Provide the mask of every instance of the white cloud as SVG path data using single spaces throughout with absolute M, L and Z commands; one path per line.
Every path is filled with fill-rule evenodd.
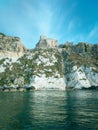
M 87 39 L 90 40 L 90 39 L 98 37 L 98 25 L 97 25 L 93 27 L 89 33 Z
M 53 12 L 49 6 L 45 3 L 41 2 L 43 3 L 39 2 L 37 6 L 38 7 L 33 7 L 33 6 L 29 4 L 31 3 L 26 4 L 28 3 L 25 3 L 24 6 L 26 10 L 27 16 L 28 14 L 28 18 L 31 22 L 31 25 L 35 26 L 36 30 L 38 30 L 39 34 L 43 33 L 44 34 L 48 35 L 50 33 L 52 24 Z
M 68 30 L 69 32 L 73 29 L 75 25 L 75 21 L 73 20 L 71 20 L 68 25 Z
M 73 41 L 75 42 L 73 43 L 77 43 L 82 41 L 83 42 L 95 43 L 98 42 L 98 25 L 97 25 L 93 27 L 88 34 L 79 33 L 75 35 L 72 35 L 72 39 L 70 36 L 70 40 Z

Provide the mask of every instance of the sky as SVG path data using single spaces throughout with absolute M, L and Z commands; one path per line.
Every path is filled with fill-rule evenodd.
M 39 41 L 40 35 L 45 35 L 50 38 L 53 38 L 58 40 L 59 44 L 65 43 L 67 41 L 73 42 L 76 44 L 79 42 L 98 43 L 98 0 L 0 0 L 0 32 L 1 32 L 9 36 L 16 36 L 20 37 L 22 41 L 27 48 L 33 48 L 35 47 L 37 42 Z

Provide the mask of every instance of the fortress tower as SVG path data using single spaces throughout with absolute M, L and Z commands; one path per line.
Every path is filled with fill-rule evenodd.
M 58 47 L 58 41 L 54 39 L 48 38 L 47 37 L 42 35 L 41 37 L 40 35 L 40 39 L 36 46 L 36 47 L 41 48 L 54 48 Z

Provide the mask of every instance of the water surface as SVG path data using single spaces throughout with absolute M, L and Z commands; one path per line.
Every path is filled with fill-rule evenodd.
M 49 90 L 48 91 L 44 91 L 24 92 L 1 92 L 0 95 L 0 130 L 84 130 L 98 130 L 98 91 L 93 91 L 89 90 L 84 91 L 80 90 L 62 91 L 52 90 L 54 91 Z

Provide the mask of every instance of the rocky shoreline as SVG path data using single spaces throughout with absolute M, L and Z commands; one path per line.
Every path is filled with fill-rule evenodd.
M 39 91 L 37 90 L 41 91 L 40 90 L 35 88 L 36 87 L 31 86 L 33 87 L 22 87 L 12 88 L 6 87 L 0 88 L 0 92 L 26 92 Z M 86 88 L 84 87 L 80 89 L 71 88 L 67 88 L 67 90 L 98 90 L 98 86 L 92 86 L 88 88 Z M 44 90 L 58 90 L 53 88 L 52 88 L 50 89 L 43 89 Z M 64 91 L 64 90 L 63 89 L 63 91 Z M 42 89 L 41 89 L 41 90 L 42 90 Z
M 16 87 L 18 88 L 6 87 L 0 88 L 0 92 L 13 92 L 17 91 L 22 92 L 28 91 L 32 91 L 36 90 L 36 88 L 32 86 L 33 87 Z

